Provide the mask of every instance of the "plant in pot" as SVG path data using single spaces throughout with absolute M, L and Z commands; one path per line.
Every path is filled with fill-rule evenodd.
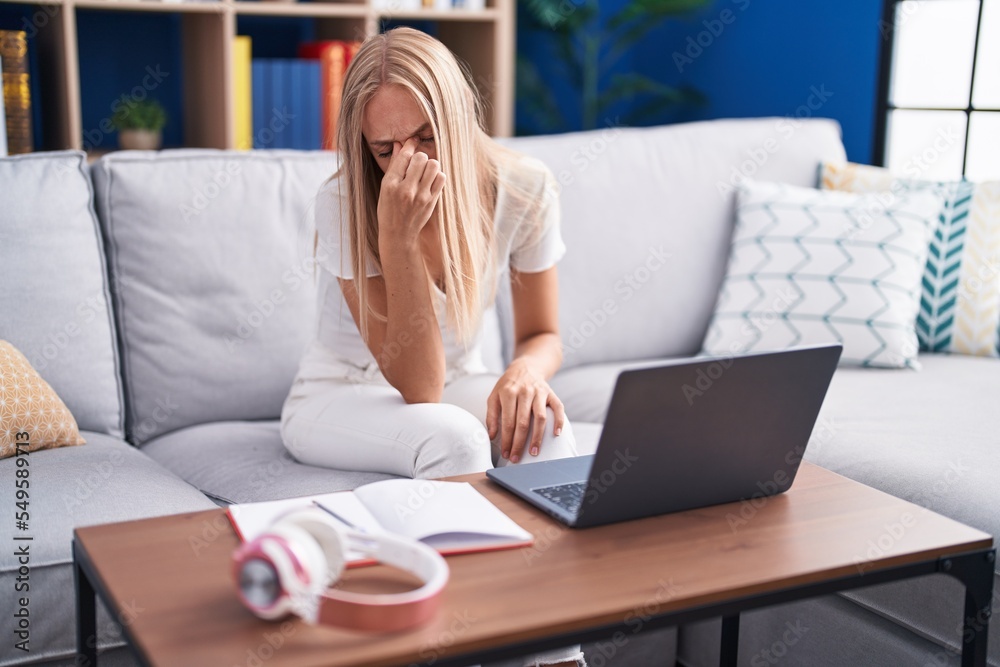
M 653 29 L 670 19 L 688 16 L 693 11 L 709 5 L 711 0 L 635 0 L 606 4 L 603 13 L 600 0 L 522 0 L 519 4 L 520 32 L 540 41 L 552 57 L 546 62 L 535 63 L 525 55 L 518 53 L 516 67 L 516 97 L 524 112 L 519 121 L 528 123 L 517 128 L 516 134 L 556 133 L 572 129 L 590 130 L 608 122 L 615 109 L 625 109 L 619 122 L 628 126 L 664 122 L 661 113 L 682 105 L 703 104 L 706 96 L 688 86 L 675 86 L 616 65 Z M 570 95 L 560 100 L 552 91 L 551 78 L 568 82 Z M 543 63 L 551 73 L 543 77 Z
M 118 130 L 119 146 L 123 149 L 146 150 L 155 150 L 160 148 L 162 137 L 162 129 L 167 121 L 167 114 L 162 105 L 156 100 L 134 100 L 127 104 L 119 106 L 112 116 L 111 120 L 114 127 Z

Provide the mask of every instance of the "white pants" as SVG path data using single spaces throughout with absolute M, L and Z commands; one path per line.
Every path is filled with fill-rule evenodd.
M 441 403 L 406 404 L 399 392 L 370 366 L 367 372 L 359 372 L 346 379 L 296 379 L 282 410 L 281 432 L 284 445 L 298 461 L 306 464 L 343 470 L 384 472 L 412 478 L 435 478 L 483 471 L 494 466 L 513 465 L 499 456 L 500 432 L 491 442 L 485 424 L 487 399 L 500 377 L 492 374 L 458 374 L 445 385 Z M 518 465 L 539 461 L 579 455 L 570 422 L 566 422 L 560 435 L 553 437 L 554 413 L 547 407 L 546 426 L 538 456 L 531 456 L 526 446 Z M 576 661 L 579 667 L 587 667 L 580 645 L 525 657 L 520 664 L 529 667 Z
M 511 461 L 499 457 L 500 434 L 491 442 L 485 425 L 487 398 L 500 378 L 496 374 L 460 375 L 445 386 L 441 402 L 407 404 L 397 390 L 387 383 L 380 374 L 368 378 L 316 380 L 297 379 L 284 405 L 281 417 L 281 431 L 284 444 L 293 456 L 302 463 L 351 471 L 376 471 L 414 478 L 436 478 L 484 471 L 492 467 L 509 465 Z M 554 413 L 547 407 L 546 424 L 538 456 L 531 456 L 526 446 L 519 463 L 526 463 L 578 455 L 571 425 L 567 420 L 560 435 L 553 437 Z

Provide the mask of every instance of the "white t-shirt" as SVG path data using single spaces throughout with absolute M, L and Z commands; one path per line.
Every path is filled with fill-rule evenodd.
M 304 379 L 349 378 L 386 382 L 371 352 L 365 344 L 342 293 L 337 278 L 353 278 L 347 217 L 346 186 L 341 197 L 338 177 L 320 187 L 316 201 L 318 296 L 316 326 L 313 339 L 302 358 L 297 377 Z M 530 192 L 537 192 L 541 203 L 534 211 L 508 196 L 501 180 L 494 220 L 500 270 L 506 265 L 520 272 L 539 272 L 551 268 L 561 259 L 566 250 L 560 231 L 560 208 L 555 179 L 550 169 L 537 158 L 522 156 L 514 178 L 521 179 Z M 482 328 L 478 331 L 467 349 L 448 327 L 445 314 L 446 296 L 435 284 L 433 293 L 446 361 L 446 383 L 460 373 L 486 372 L 481 353 Z M 379 275 L 377 269 L 369 262 L 367 276 Z

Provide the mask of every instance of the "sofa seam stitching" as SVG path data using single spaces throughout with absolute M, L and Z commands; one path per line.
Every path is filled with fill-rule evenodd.
M 123 381 L 123 370 L 120 357 L 121 353 L 118 338 L 114 301 L 111 289 L 111 277 L 109 273 L 109 264 L 102 231 L 100 219 L 97 208 L 96 190 L 93 183 L 91 169 L 85 165 L 85 153 L 79 153 L 77 167 L 87 184 L 89 198 L 88 205 L 89 211 L 92 215 L 92 225 L 97 237 L 95 240 L 101 269 L 102 289 L 108 307 L 107 320 L 111 335 L 110 348 L 115 374 L 116 391 L 119 404 L 116 424 L 123 439 L 126 435 L 125 418 L 126 408 Z
M 138 446 L 131 431 L 134 426 L 135 419 L 134 408 L 134 398 L 128 378 L 131 371 L 131 363 L 128 355 L 127 336 L 127 329 L 124 304 L 124 293 L 119 280 L 120 273 L 119 256 L 114 230 L 111 196 L 113 176 L 113 170 L 109 164 L 104 168 L 107 178 L 104 189 L 105 193 L 104 207 L 107 215 L 105 216 L 107 232 L 106 238 L 110 251 L 109 256 L 113 279 L 115 296 L 116 316 L 118 327 L 118 344 L 122 365 L 122 382 L 125 396 L 124 427 L 124 438 L 131 443 Z

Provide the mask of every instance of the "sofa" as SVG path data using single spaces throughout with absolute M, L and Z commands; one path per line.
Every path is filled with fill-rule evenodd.
M 31 454 L 31 651 L 13 650 L 14 617 L 0 616 L 0 664 L 74 665 L 74 616 L 70 539 L 78 526 L 214 508 L 220 505 L 350 489 L 389 476 L 316 468 L 297 463 L 281 445 L 277 421 L 301 354 L 313 334 L 316 293 L 311 252 L 315 192 L 335 166 L 335 154 L 320 151 L 179 149 L 111 153 L 90 165 L 79 151 L 44 152 L 0 159 L 0 337 L 16 345 L 67 403 L 88 443 Z M 699 353 L 725 272 L 734 217 L 733 183 L 743 176 L 816 187 L 818 163 L 846 159 L 838 124 L 826 119 L 760 118 L 641 128 L 610 127 L 588 132 L 501 140 L 546 162 L 560 182 L 563 232 L 568 252 L 559 266 L 561 331 L 566 361 L 550 384 L 563 400 L 584 454 L 594 451 L 617 372 Z M 805 459 L 995 535 L 1000 533 L 997 503 L 1000 366 L 995 359 L 922 353 L 920 371 L 841 368 L 836 372 Z M 956 581 L 938 575 L 759 610 L 742 616 L 740 665 L 958 665 L 963 596 Z M 718 665 L 718 620 L 638 635 L 610 656 L 602 643 L 584 645 L 591 665 Z M 484 357 L 492 370 L 501 371 L 513 348 L 509 289 L 501 290 L 485 321 Z M 101 605 L 97 621 L 102 665 L 133 665 L 118 624 Z M 12 591 L 17 565 L 10 549 L 0 555 L 0 591 Z M 995 622 L 990 632 L 989 665 L 1000 667 L 1000 631 Z M 0 460 L 1 488 L 13 489 L 14 461 Z M 12 501 L 3 503 L 3 534 L 14 524 Z

